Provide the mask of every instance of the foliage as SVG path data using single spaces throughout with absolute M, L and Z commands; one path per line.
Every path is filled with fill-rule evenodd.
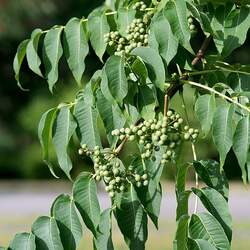
M 53 174 L 54 167 L 49 160 L 49 153 L 51 149 L 55 150 L 60 167 L 71 180 L 72 163 L 67 151 L 75 133 L 80 144 L 79 154 L 89 156 L 93 162 L 93 172 L 82 172 L 73 183 L 73 196 L 61 195 L 53 203 L 51 216 L 41 216 L 32 225 L 32 233 L 17 234 L 8 249 L 23 249 L 23 244 L 31 249 L 76 249 L 82 232 L 77 210 L 88 229 L 93 233 L 93 249 L 113 249 L 111 222 L 114 214 L 129 249 L 145 249 L 148 234 L 147 225 L 150 218 L 157 228 L 162 192 L 160 180 L 163 169 L 168 167 L 169 162 L 176 163 L 176 187 L 177 209 L 176 214 L 177 230 L 173 245 L 174 249 L 230 249 L 232 234 L 232 220 L 228 207 L 228 184 L 223 171 L 223 167 L 228 153 L 232 148 L 242 171 L 242 178 L 245 183 L 250 180 L 249 127 L 249 91 L 243 82 L 248 80 L 250 74 L 249 65 L 231 65 L 225 62 L 231 53 L 245 42 L 247 32 L 249 27 L 250 9 L 248 2 L 182 0 L 148 1 L 142 2 L 125 0 L 114 1 L 93 11 L 86 20 L 73 18 L 64 26 L 55 26 L 45 31 L 37 30 L 32 33 L 31 37 L 20 44 L 14 62 L 16 78 L 20 86 L 19 76 L 22 63 L 25 56 L 32 71 L 46 79 L 52 93 L 58 78 L 58 67 L 63 54 L 76 81 L 80 86 L 85 67 L 84 60 L 91 46 L 100 60 L 104 62 L 103 68 L 95 73 L 88 84 L 80 89 L 74 102 L 60 104 L 45 113 L 40 122 L 38 132 L 43 151 L 44 158 Z M 170 105 L 171 98 L 179 93 L 186 111 L 184 85 L 194 87 L 196 91 L 194 109 L 201 125 L 202 135 L 207 137 L 210 132 L 220 155 L 220 162 L 197 159 L 195 144 L 198 139 L 199 131 L 190 126 L 188 112 L 183 119 Z M 101 212 L 97 194 L 96 181 L 102 180 L 111 198 L 112 208 Z M 194 161 L 183 164 L 178 161 L 178 152 L 184 140 L 189 141 Z M 119 156 L 127 141 L 133 142 L 137 147 L 132 157 L 128 155 L 126 160 L 129 164 L 123 163 Z M 186 175 L 191 167 L 196 173 L 196 187 L 185 189 Z M 204 33 L 205 39 L 196 56 L 193 50 L 193 42 L 198 32 Z M 109 145 L 101 143 L 97 121 L 99 117 L 103 121 Z M 189 215 L 188 201 L 192 193 L 197 197 L 194 214 Z M 198 197 L 207 211 L 202 213 L 197 213 L 197 201 Z M 199 188 L 198 177 L 203 180 L 207 187 Z M 42 57 L 37 48 L 42 46 Z

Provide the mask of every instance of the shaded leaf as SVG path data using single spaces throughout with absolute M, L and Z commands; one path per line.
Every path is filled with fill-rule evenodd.
M 64 249 L 71 250 L 77 249 L 79 245 L 82 235 L 82 226 L 75 208 L 75 205 L 73 199 L 68 195 L 66 195 L 62 194 L 56 198 L 52 206 L 51 212 L 53 217 L 56 219 L 60 233 L 61 240 L 63 244 L 64 248 Z
M 74 183 L 73 188 L 73 195 L 75 203 L 82 217 L 82 218 L 86 225 L 91 231 L 94 235 L 96 238 L 97 234 L 97 228 L 99 224 L 100 220 L 100 207 L 97 195 L 97 192 L 95 180 L 92 178 L 91 173 L 86 172 L 82 172 L 78 177 Z
M 42 149 L 43 159 L 44 161 L 48 166 L 52 174 L 57 178 L 58 178 L 54 172 L 53 169 L 53 167 L 50 161 L 49 153 L 49 149 L 51 145 L 52 137 L 52 130 L 55 119 L 56 118 L 57 110 L 56 108 L 53 108 L 44 113 L 41 118 L 38 127 L 38 135 L 39 139 Z
M 53 92 L 53 88 L 58 79 L 58 64 L 61 57 L 63 53 L 63 49 L 61 43 L 61 36 L 63 29 L 63 27 L 54 27 L 47 32 L 44 39 L 43 56 L 43 61 L 45 69 L 45 76 L 48 82 L 50 91 Z
M 17 82 L 17 84 L 22 90 L 26 90 L 24 89 L 23 89 L 20 83 L 19 75 L 20 73 L 21 66 L 25 56 L 28 42 L 30 41 L 27 39 L 20 43 L 20 44 L 17 49 L 17 50 L 13 63 L 13 67 L 15 74 L 15 78 Z
M 31 37 L 31 38 L 27 46 L 26 55 L 29 68 L 35 73 L 40 76 L 43 77 L 43 76 L 40 69 L 41 61 L 38 54 L 38 47 L 40 38 L 42 34 L 42 30 L 40 29 L 36 29 L 32 32 Z
M 76 123 L 73 116 L 70 111 L 69 107 L 67 106 L 63 106 L 65 107 L 61 107 L 58 113 L 54 123 L 53 130 L 53 142 L 55 149 L 58 161 L 58 163 L 69 179 L 70 177 L 70 172 L 72 168 L 72 163 L 70 158 L 68 154 L 68 145 L 71 138 L 76 129 L 77 124 Z
M 135 61 L 133 63 L 131 67 L 134 74 L 139 78 L 141 82 L 145 84 L 148 77 L 148 72 L 146 66 L 140 57 L 137 57 Z
M 203 95 L 199 96 L 195 104 L 195 110 L 197 117 L 201 124 L 203 133 L 205 138 L 208 134 L 211 128 L 213 120 L 213 118 L 216 108 L 216 104 L 214 95 L 204 94 L 206 95 Z
M 36 237 L 36 250 L 62 250 L 64 249 L 62 244 L 60 238 L 59 230 L 55 219 L 50 217 L 45 216 L 41 216 L 43 217 L 40 217 L 33 223 L 32 228 L 32 232 Z
M 83 24 L 81 20 L 77 18 L 73 18 L 69 20 L 64 29 L 65 39 L 64 38 L 64 43 L 63 45 L 65 54 L 69 67 L 72 72 L 75 79 L 79 85 L 81 84 L 81 80 L 85 69 L 85 59 L 88 54 L 89 50 L 88 41 L 87 36 L 84 29 Z
M 11 250 L 36 250 L 35 239 L 35 235 L 34 235 L 31 233 L 18 233 L 20 234 L 16 234 L 14 238 L 11 242 L 8 249 Z

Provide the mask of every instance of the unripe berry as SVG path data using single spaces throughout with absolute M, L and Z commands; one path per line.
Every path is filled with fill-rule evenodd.
M 136 182 L 140 181 L 141 177 L 140 175 L 136 174 L 135 176 L 135 180 Z
M 196 29 L 195 25 L 191 24 L 189 27 L 190 30 L 192 31 Z
M 134 141 L 135 140 L 135 136 L 134 135 L 130 135 L 129 137 L 129 141 Z
M 109 191 L 109 195 L 112 199 L 113 198 L 115 194 L 112 190 L 110 193 Z
M 101 178 L 98 174 L 96 177 L 96 181 L 100 181 L 101 179 Z
M 188 23 L 191 24 L 193 23 L 193 18 L 191 17 L 188 18 Z
M 142 178 L 143 180 L 147 180 L 148 177 L 147 174 L 143 174 Z
M 144 186 L 148 186 L 148 180 L 144 180 L 143 184 Z
M 184 139 L 187 140 L 191 139 L 190 138 L 190 134 L 189 133 L 185 133 L 184 135 Z
M 80 155 L 83 155 L 84 153 L 84 151 L 81 147 L 78 151 L 79 156 Z

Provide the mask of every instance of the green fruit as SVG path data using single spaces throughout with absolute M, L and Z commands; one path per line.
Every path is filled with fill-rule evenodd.
M 189 133 L 185 133 L 184 135 L 184 139 L 187 140 L 191 139 L 190 138 L 190 134 Z
M 188 23 L 191 24 L 193 23 L 193 18 L 191 17 L 188 18 Z
M 148 177 L 147 174 L 143 174 L 142 178 L 143 180 L 147 180 Z
M 135 176 L 135 180 L 136 182 L 140 181 L 141 177 L 140 175 L 136 174 Z
M 191 24 L 189 27 L 190 30 L 192 31 L 196 29 L 195 25 Z
M 145 180 L 143 183 L 144 186 L 148 186 L 148 182 L 149 184 L 148 180 Z
M 112 199 L 113 198 L 115 194 L 112 190 L 111 192 L 110 190 L 109 195 Z

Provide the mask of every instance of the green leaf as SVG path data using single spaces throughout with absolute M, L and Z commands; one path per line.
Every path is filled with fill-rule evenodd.
M 234 136 L 233 143 L 233 149 L 236 156 L 242 172 L 242 178 L 245 183 L 246 183 L 247 175 L 245 166 L 246 166 L 250 145 L 250 119 L 249 115 L 240 120 L 237 125 Z
M 211 187 L 208 187 L 200 189 L 193 188 L 192 190 L 200 199 L 203 204 L 206 208 L 219 222 L 223 228 L 226 234 L 229 241 L 231 241 L 232 237 L 232 218 L 229 211 L 228 203 L 220 193 L 214 189 L 210 188 Z
M 117 21 L 118 29 L 119 33 L 123 36 L 127 36 L 127 31 L 126 33 L 127 28 L 132 22 L 135 17 L 136 11 L 130 8 L 119 8 L 117 12 Z
M 120 207 L 115 210 L 117 222 L 127 244 L 131 250 L 145 250 L 145 243 L 147 239 L 148 235 L 147 224 L 147 216 L 142 206 L 132 185 L 131 185 L 128 192 L 123 194 L 121 202 Z
M 87 144 L 90 149 L 93 149 L 96 145 L 101 146 L 101 142 L 99 133 L 98 132 L 97 121 L 98 113 L 95 107 L 90 104 L 87 99 L 83 98 L 79 98 L 81 99 L 77 99 L 77 103 L 75 106 L 74 115 L 76 119 L 78 125 L 77 130 L 78 128 L 78 137 L 79 135 L 81 145 L 83 144 Z
M 213 138 L 215 145 L 217 148 L 219 152 L 220 156 L 220 164 L 221 168 L 223 167 L 226 157 L 226 156 L 230 149 L 233 144 L 233 121 L 234 107 L 231 103 L 230 105 L 220 105 L 217 109 L 214 115 L 213 122 L 212 131 L 213 129 Z
M 98 228 L 98 232 L 96 238 L 93 239 L 94 249 L 97 250 L 112 250 L 114 249 L 112 239 L 112 231 L 111 223 L 112 225 L 111 216 L 111 209 L 107 209 L 101 213 L 100 222 Z
M 169 64 L 172 59 L 173 59 L 177 52 L 178 46 L 178 42 L 176 38 L 173 34 L 170 25 L 168 21 L 165 17 L 162 12 L 158 13 L 154 18 L 150 26 L 149 42 L 149 46 L 154 49 L 158 50 L 160 54 L 167 64 Z
M 178 0 L 172 1 L 168 1 L 165 7 L 164 12 L 165 17 L 166 17 L 170 24 L 172 31 L 174 35 L 178 40 L 181 45 L 190 52 L 193 53 L 192 49 L 189 42 L 191 37 L 190 32 L 188 25 L 187 18 L 187 10 L 186 1 L 182 0 Z
M 189 216 L 188 215 L 184 215 L 180 217 L 177 223 L 177 228 L 174 241 L 173 243 L 174 245 L 174 250 L 187 250 L 187 244 L 188 230 L 188 226 Z
M 40 57 L 39 59 L 38 51 L 39 41 L 42 34 L 42 30 L 40 29 L 36 29 L 32 32 L 31 37 L 31 38 L 27 46 L 26 55 L 29 68 L 35 73 L 40 76 L 43 77 L 43 76 L 40 69 L 41 61 Z
M 85 68 L 85 59 L 88 54 L 89 50 L 88 41 L 87 36 L 84 29 L 83 24 L 81 20 L 77 18 L 73 18 L 69 20 L 64 29 L 64 39 L 65 37 L 63 46 L 65 54 L 69 67 L 72 72 L 75 79 L 79 85 L 81 85 L 81 81 Z
M 15 78 L 17 82 L 17 84 L 22 90 L 26 90 L 21 86 L 19 77 L 20 73 L 21 66 L 25 56 L 27 47 L 29 40 L 27 39 L 20 43 L 20 45 L 18 46 L 16 54 L 13 62 L 13 66 L 15 74 Z
M 153 84 L 157 85 L 155 86 L 163 90 L 165 81 L 165 71 L 163 62 L 160 56 L 157 52 L 157 51 L 151 48 L 141 47 L 137 48 L 136 48 L 130 53 L 137 56 L 138 56 L 145 62 L 148 72 L 149 77 Z
M 114 99 L 121 103 L 123 99 L 124 99 L 128 92 L 128 85 L 127 78 L 125 72 L 125 65 L 124 58 L 119 56 L 111 56 L 107 61 L 104 68 L 104 71 L 107 78 L 101 82 L 101 88 L 105 97 L 109 100 L 105 94 L 106 93 L 102 90 L 106 88 L 107 88 Z
M 51 29 L 50 29 L 45 36 L 44 40 L 43 55 L 43 60 L 45 68 L 45 76 L 48 82 L 50 91 L 53 92 L 53 88 L 58 79 L 58 64 L 61 57 L 63 53 L 63 49 L 61 43 L 61 35 L 63 28 L 64 27 L 55 27 Z
M 60 109 L 55 120 L 53 128 L 53 142 L 55 149 L 58 161 L 59 164 L 61 168 L 70 179 L 70 172 L 72 168 L 72 163 L 67 151 L 68 151 L 68 145 L 70 140 L 76 129 L 77 124 L 76 123 L 73 116 L 70 111 L 69 106 L 65 106 L 61 108 Z
M 94 10 L 88 17 L 88 29 L 90 33 L 90 41 L 93 48 L 96 54 L 100 59 L 102 62 L 102 58 L 107 46 L 105 42 L 104 41 L 104 35 L 108 33 L 110 29 L 108 23 L 107 18 L 104 12 L 99 10 Z
M 44 113 L 42 116 L 38 126 L 38 135 L 39 139 L 42 149 L 43 159 L 44 161 L 48 166 L 52 175 L 58 178 L 54 172 L 53 169 L 53 167 L 50 161 L 49 153 L 49 149 L 51 145 L 52 137 L 52 130 L 53 126 L 56 116 L 57 112 L 57 108 L 53 108 Z
M 155 116 L 156 98 L 155 100 L 154 90 L 150 86 L 146 85 L 142 85 L 138 87 L 140 88 L 139 89 L 137 97 L 138 105 L 138 109 L 141 116 L 146 120 L 153 119 Z
M 245 42 L 247 35 L 247 33 L 250 27 L 250 10 L 249 6 L 242 6 L 239 8 L 237 8 L 231 11 L 227 17 L 225 21 L 224 40 L 224 46 L 222 51 L 222 55 L 226 57 L 230 55 L 232 51 L 239 47 Z
M 195 104 L 195 111 L 198 119 L 201 124 L 202 130 L 205 138 L 207 136 L 211 128 L 213 120 L 213 118 L 216 108 L 216 103 L 214 95 L 204 94 L 206 95 L 203 95 L 199 96 Z
M 190 239 L 189 237 L 188 242 L 188 249 L 193 250 L 217 250 L 217 248 L 212 245 L 212 244 L 205 240 L 201 239 Z
M 148 77 L 148 72 L 146 66 L 140 57 L 137 57 L 135 61 L 133 63 L 131 67 L 133 72 L 140 80 L 143 84 L 145 84 Z
M 189 225 L 189 233 L 191 238 L 194 239 L 202 239 L 207 241 L 217 248 L 219 250 L 230 250 L 230 245 L 226 235 L 222 227 L 219 223 L 211 214 L 207 213 L 199 213 L 197 214 L 193 214 Z
M 75 205 L 73 199 L 68 195 L 66 195 L 62 194 L 56 198 L 52 206 L 51 212 L 54 219 L 55 218 L 57 222 L 57 223 L 60 233 L 61 240 L 65 249 L 70 250 L 76 250 L 79 245 L 82 235 L 82 226 L 75 208 Z
M 99 113 L 104 124 L 108 140 L 111 145 L 116 141 L 116 138 L 111 134 L 113 130 L 122 128 L 125 125 L 126 119 L 123 114 L 118 104 L 109 102 L 104 96 L 100 90 L 99 90 L 96 95 L 97 99 L 97 105 Z
M 73 188 L 73 195 L 75 203 L 82 217 L 82 218 L 86 225 L 91 231 L 96 238 L 97 235 L 97 228 L 99 224 L 100 220 L 100 207 L 97 195 L 97 190 L 95 180 L 92 178 L 91 173 L 86 172 L 82 172 L 78 177 L 74 183 Z
M 40 217 L 33 223 L 32 228 L 32 232 L 36 237 L 36 250 L 62 250 L 64 249 L 62 244 L 60 238 L 59 230 L 55 219 L 50 217 L 45 216 L 41 216 L 43 217 Z
M 34 235 L 31 233 L 18 233 L 20 234 L 16 234 L 14 238 L 11 242 L 8 249 L 11 250 L 36 250 L 35 239 L 35 235 Z
M 220 169 L 219 163 L 213 160 L 201 160 L 199 161 L 194 161 L 193 164 L 195 170 L 199 176 L 200 179 L 207 185 L 212 188 L 213 188 L 222 194 L 226 200 L 228 199 L 229 191 L 229 187 L 227 179 L 223 170 L 221 172 Z

